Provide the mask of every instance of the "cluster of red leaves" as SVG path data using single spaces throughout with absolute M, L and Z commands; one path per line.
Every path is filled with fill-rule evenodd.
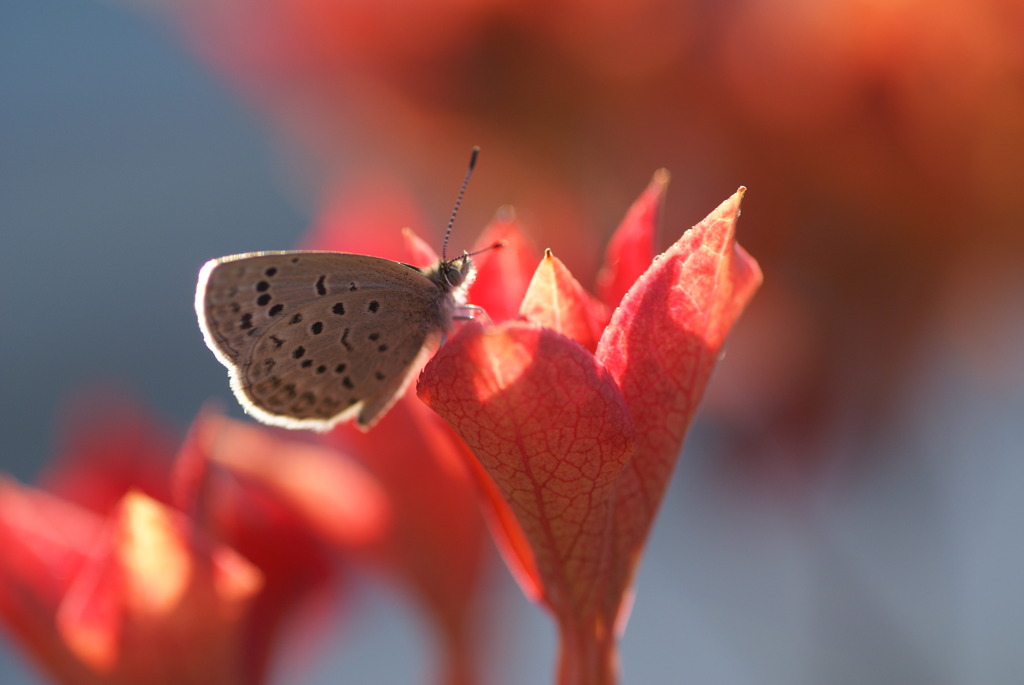
M 673 466 L 728 331 L 761 281 L 757 264 L 736 244 L 734 234 L 742 188 L 659 257 L 654 257 L 654 230 L 667 176 L 660 172 L 630 211 L 609 248 L 597 298 L 589 294 L 549 250 L 528 279 L 508 275 L 532 261 L 523 255 L 530 250 L 512 220 L 494 226 L 481 239 L 480 246 L 501 238 L 508 247 L 480 256 L 481 281 L 471 291 L 472 300 L 505 322 L 493 327 L 465 326 L 427 365 L 418 384 L 419 397 L 454 427 L 477 456 L 471 464 L 499 545 L 527 595 L 544 603 L 555 614 L 562 636 L 560 683 L 606 683 L 615 681 L 615 641 L 628 613 L 624 606 L 641 551 L 666 487 Z M 514 317 L 507 307 L 519 303 Z
M 373 445 L 347 453 L 279 431 L 230 420 L 207 410 L 201 413 L 177 451 L 153 419 L 122 401 L 90 396 L 90 410 L 77 409 L 64 446 L 38 489 L 0 480 L 0 616 L 26 652 L 57 682 L 71 684 L 206 683 L 251 685 L 263 682 L 282 628 L 295 623 L 296 614 L 329 591 L 342 589 L 339 560 L 365 560 L 405 582 L 439 627 L 448 683 L 470 683 L 472 666 L 466 625 L 484 539 L 482 523 L 462 472 L 434 459 L 446 443 L 433 432 L 448 429 L 435 416 L 422 437 L 432 449 L 402 467 L 409 480 L 380 478 L 358 463 L 387 455 Z M 409 434 L 417 407 L 403 401 L 389 421 Z M 428 506 L 407 496 L 413 482 L 425 483 L 444 506 Z M 429 548 L 443 553 L 443 563 L 425 552 Z
M 508 564 L 528 596 L 545 604 L 556 617 L 562 637 L 560 683 L 612 683 L 616 676 L 615 641 L 625 622 L 631 579 L 675 461 L 726 335 L 762 279 L 757 265 L 734 241 L 742 189 L 656 258 L 653 238 L 668 174 L 660 171 L 630 211 L 608 249 L 596 297 L 588 293 L 550 251 L 538 258 L 511 215 L 502 215 L 480 236 L 481 247 L 502 241 L 503 249 L 482 252 L 471 297 L 498 325 L 467 324 L 450 339 L 421 373 L 417 398 L 409 392 L 368 435 L 345 426 L 318 440 L 237 422 L 203 411 L 178 450 L 134 407 L 92 401 L 103 413 L 80 422 L 39 490 L 0 483 L 0 614 L 32 655 L 61 683 L 261 683 L 277 636 L 297 606 L 336 578 L 338 551 L 397 575 L 433 616 L 446 658 L 444 683 L 472 683 L 470 612 L 484 541 L 479 501 Z M 405 234 L 409 261 L 431 263 L 438 257 L 409 231 Z

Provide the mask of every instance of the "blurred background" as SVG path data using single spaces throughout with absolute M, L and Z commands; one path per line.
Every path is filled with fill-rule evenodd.
M 0 469 L 30 483 L 57 446 L 67 403 L 106 387 L 125 388 L 182 433 L 203 402 L 214 397 L 233 407 L 222 369 L 200 340 L 192 306 L 196 272 L 205 259 L 243 251 L 292 248 L 318 234 L 350 235 L 352 248 L 406 224 L 438 241 L 472 145 L 482 146 L 481 160 L 452 238 L 454 251 L 469 245 L 500 205 L 513 204 L 528 231 L 590 285 L 607 237 L 658 167 L 672 171 L 659 248 L 663 248 L 741 185 L 749 186 L 738 238 L 761 263 L 766 282 L 737 327 L 677 469 L 639 573 L 637 602 L 622 645 L 623 683 L 1015 683 L 1024 674 L 1024 242 L 1024 5 L 1017 0 L 733 0 L 650 0 L 546 3 L 456 0 L 381 3 L 329 0 L 234 2 L 4 0 L 0 20 L 0 305 L 4 320 L 0 377 Z M 415 611 L 368 576 L 320 644 L 284 655 L 274 682 L 423 682 L 430 645 Z M 551 681 L 555 630 L 494 561 L 481 622 L 485 645 L 481 681 L 506 685 Z M 2 641 L 0 661 L 4 684 L 43 683 L 9 641 Z

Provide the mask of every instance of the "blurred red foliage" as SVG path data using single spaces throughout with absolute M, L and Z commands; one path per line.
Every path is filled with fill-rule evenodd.
M 390 178 L 397 196 L 414 197 L 431 217 L 444 217 L 452 190 L 439 168 L 453 168 L 471 144 L 481 144 L 486 157 L 465 213 L 470 224 L 484 222 L 479 208 L 513 203 L 532 212 L 525 220 L 575 273 L 587 278 L 596 269 L 599 245 L 637 184 L 652 168 L 669 167 L 676 180 L 678 200 L 664 209 L 669 226 L 693 223 L 693 209 L 741 183 L 752 189 L 746 205 L 754 213 L 745 242 L 772 275 L 754 312 L 733 343 L 761 372 L 753 388 L 721 378 L 708 409 L 728 423 L 745 462 L 770 453 L 776 466 L 811 473 L 837 430 L 868 439 L 886 421 L 953 279 L 987 282 L 984 265 L 1003 252 L 1024 252 L 1024 206 L 1016 200 L 1015 185 L 1024 174 L 1024 12 L 1017 0 L 950 0 L 940 10 L 924 0 L 808 0 L 719 2 L 659 0 L 548 3 L 452 0 L 438 4 L 271 0 L 263 3 L 165 3 L 192 45 L 262 112 L 309 162 L 316 205 L 352 195 L 365 179 Z
M 406 432 L 377 431 L 360 448 L 336 434 L 333 443 L 346 446 L 361 462 L 303 436 L 231 420 L 208 410 L 200 413 L 180 448 L 174 451 L 168 430 L 132 401 L 108 394 L 93 392 L 69 407 L 61 449 L 41 479 L 46 490 L 0 482 L 0 617 L 30 656 L 57 681 L 65 683 L 263 683 L 283 630 L 296 628 L 295 616 L 329 591 L 342 589 L 339 560 L 371 562 L 407 584 L 441 628 L 445 683 L 472 683 L 472 610 L 485 537 L 481 520 L 457 458 L 447 452 L 461 445 L 442 422 L 414 399 L 400 403 L 390 424 Z M 409 458 L 407 432 L 418 420 L 422 425 L 423 453 Z M 400 435 L 403 451 L 387 450 Z M 398 470 L 387 454 L 406 465 Z

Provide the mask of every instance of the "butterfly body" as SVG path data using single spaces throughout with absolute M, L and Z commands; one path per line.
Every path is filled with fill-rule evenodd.
M 424 269 L 377 257 L 333 252 L 288 251 L 248 253 L 212 260 L 201 268 L 195 305 L 206 344 L 229 370 L 232 390 L 248 412 L 264 422 L 285 427 L 324 430 L 353 417 L 362 428 L 369 428 L 405 390 L 413 375 L 453 326 L 453 319 L 465 304 L 465 288 L 471 283 L 475 268 L 468 254 Z

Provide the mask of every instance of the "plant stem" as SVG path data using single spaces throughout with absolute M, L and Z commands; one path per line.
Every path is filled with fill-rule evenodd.
M 600 617 L 595 616 L 578 624 L 564 622 L 560 623 L 560 634 L 561 638 L 557 685 L 615 685 L 618 681 L 618 653 L 614 632 L 607 621 Z

